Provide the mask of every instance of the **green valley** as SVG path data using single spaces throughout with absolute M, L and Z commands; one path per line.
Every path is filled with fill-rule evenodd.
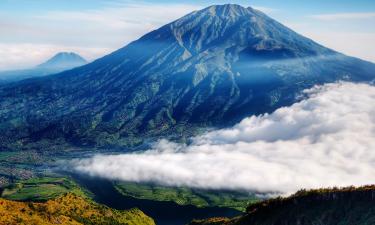
M 118 191 L 123 195 L 141 199 L 145 199 L 159 201 L 171 201 L 181 205 L 193 205 L 199 207 L 221 207 L 232 208 L 243 212 L 249 204 L 259 201 L 259 198 L 255 194 L 246 192 L 224 191 L 207 190 L 187 188 L 185 187 L 168 187 L 151 184 L 140 184 L 128 182 L 117 182 L 115 186 Z

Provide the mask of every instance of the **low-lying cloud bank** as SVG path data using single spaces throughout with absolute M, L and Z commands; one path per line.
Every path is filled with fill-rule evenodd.
M 166 185 L 181 185 L 200 188 L 227 189 L 239 189 L 253 191 L 290 193 L 302 188 L 315 188 L 331 186 L 363 185 L 375 182 L 375 87 L 364 84 L 340 83 L 316 87 L 306 91 L 309 98 L 291 106 L 278 109 L 274 113 L 261 116 L 254 116 L 247 118 L 232 128 L 214 131 L 194 138 L 193 143 L 187 146 L 163 140 L 159 141 L 151 150 L 141 153 L 114 155 L 98 155 L 92 158 L 73 161 L 76 170 L 92 175 L 128 181 L 145 182 L 155 182 Z

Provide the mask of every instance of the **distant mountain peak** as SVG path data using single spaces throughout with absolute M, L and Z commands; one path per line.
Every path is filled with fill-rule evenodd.
M 71 68 L 81 66 L 88 63 L 87 62 L 83 57 L 82 57 L 76 53 L 72 52 L 60 52 L 56 54 L 51 58 L 45 62 L 37 66 L 39 68 Z
M 59 52 L 53 57 L 79 57 L 83 58 L 81 56 L 76 53 L 72 52 Z
M 59 52 L 45 62 L 33 68 L 23 70 L 19 70 L 9 71 L 0 72 L 0 84 L 5 83 L 17 81 L 30 78 L 37 77 L 42 77 L 48 75 L 57 73 L 77 67 L 82 66 L 88 63 L 86 60 L 79 55 L 73 52 Z

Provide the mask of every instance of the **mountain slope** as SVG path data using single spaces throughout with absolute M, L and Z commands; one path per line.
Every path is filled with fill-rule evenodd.
M 53 200 L 48 201 L 45 203 L 30 203 L 11 201 L 0 198 L 0 224 L 8 225 L 15 224 L 24 224 L 47 225 L 53 224 L 86 225 L 94 224 L 107 225 L 123 224 L 124 225 L 155 225 L 154 221 L 139 210 L 137 209 L 133 209 L 125 211 L 114 210 L 102 205 L 97 204 L 88 199 L 83 198 L 70 193 Z
M 290 197 L 273 199 L 267 201 L 254 204 L 248 207 L 247 212 L 244 216 L 232 219 L 222 218 L 214 218 L 206 220 L 194 221 L 189 225 L 285 225 L 289 224 L 310 225 L 318 224 L 331 225 L 347 225 L 351 224 L 362 225 L 375 224 L 375 186 L 366 186 L 359 188 L 329 189 L 325 189 L 309 191 L 301 191 Z
M 375 65 L 358 59 L 346 56 L 324 47 L 296 33 L 256 10 L 235 5 L 220 5 L 206 8 L 187 15 L 148 34 L 107 56 L 87 65 L 49 77 L 16 83 L 0 89 L 0 142 L 4 148 L 14 149 L 29 146 L 40 148 L 41 144 L 47 143 L 92 146 L 116 146 L 137 142 L 145 137 L 154 137 L 160 135 L 188 135 L 197 128 L 212 126 L 227 126 L 239 121 L 246 116 L 274 111 L 278 107 L 293 104 L 301 90 L 315 85 L 339 80 L 364 81 L 372 81 L 375 77 Z
M 0 72 L 0 83 L 5 83 L 17 81 L 24 79 L 35 77 L 39 77 L 60 72 L 80 66 L 87 64 L 87 61 L 77 54 L 76 53 L 60 52 L 55 55 L 51 58 L 45 62 L 39 65 L 34 68 L 22 70 L 4 71 Z

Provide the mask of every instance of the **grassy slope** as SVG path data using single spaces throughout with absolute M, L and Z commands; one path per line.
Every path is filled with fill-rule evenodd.
M 214 218 L 206 220 L 194 221 L 189 225 L 285 225 L 289 224 L 310 225 L 314 224 L 335 225 L 368 225 L 375 224 L 375 186 L 364 186 L 366 187 L 354 188 L 352 187 L 340 189 L 323 189 L 307 191 L 303 190 L 287 198 L 277 198 L 249 205 L 247 209 L 247 213 L 241 217 L 232 219 L 222 218 Z
M 19 182 L 11 185 L 5 188 L 1 196 L 6 199 L 12 200 L 23 201 L 46 201 L 50 199 L 53 199 L 67 193 L 74 193 L 80 196 L 85 196 L 86 194 L 79 186 L 68 178 L 60 177 L 45 177 L 41 178 L 34 178 Z
M 0 224 L 8 225 L 25 224 L 43 225 L 58 224 L 70 225 L 85 224 L 91 224 L 114 225 L 118 224 L 135 225 L 154 225 L 154 221 L 139 210 L 135 209 L 124 211 L 114 210 L 102 205 L 97 204 L 87 198 L 82 197 L 72 193 L 68 193 L 56 199 L 48 201 L 44 203 L 26 203 L 0 199 Z
M 246 211 L 245 210 L 248 204 L 258 201 L 258 199 L 252 194 L 235 192 L 227 191 L 219 191 L 199 190 L 181 187 L 167 187 L 154 185 L 144 184 L 139 184 L 127 182 L 120 182 L 116 184 L 117 190 L 124 195 L 142 199 L 145 199 L 159 201 L 172 201 L 178 204 L 183 205 L 194 205 L 198 207 L 203 207 L 214 206 L 231 208 L 242 211 Z

